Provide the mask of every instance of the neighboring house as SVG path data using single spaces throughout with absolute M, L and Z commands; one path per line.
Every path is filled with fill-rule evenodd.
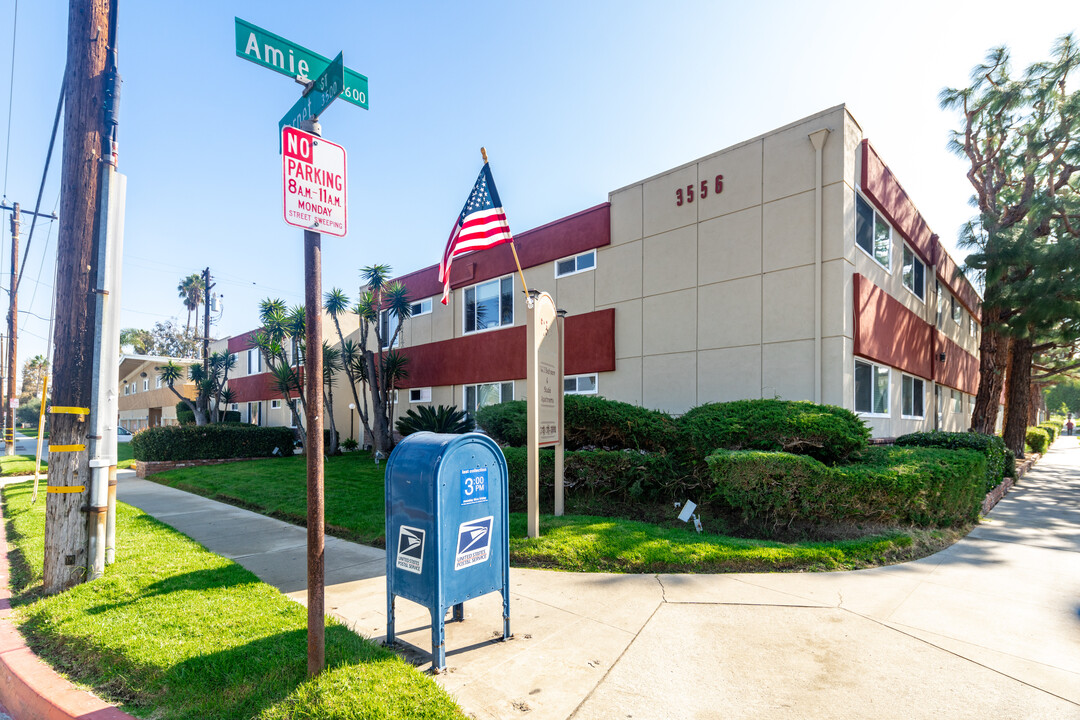
M 610 193 L 608 202 L 516 236 L 516 245 L 530 289 L 548 291 L 566 312 L 566 392 L 595 394 L 678 414 L 705 402 L 753 398 L 806 399 L 841 406 L 861 414 L 878 437 L 934 428 L 963 431 L 968 425 L 978 381 L 979 297 L 843 104 Z M 453 264 L 450 304 L 442 306 L 436 265 L 401 277 L 415 303 L 414 317 L 406 322 L 401 345 L 410 362 L 398 412 L 417 404 L 453 404 L 472 412 L 480 406 L 525 396 L 525 299 L 509 246 L 503 246 L 461 257 Z
M 149 427 L 177 424 L 176 406 L 179 400 L 160 379 L 158 368 L 170 362 L 184 367 L 186 376 L 186 368 L 198 362 L 198 360 L 128 354 L 123 354 L 120 359 L 119 370 L 119 422 L 121 427 L 133 432 Z M 194 400 L 196 393 L 195 383 L 185 379 L 174 386 L 186 398 Z

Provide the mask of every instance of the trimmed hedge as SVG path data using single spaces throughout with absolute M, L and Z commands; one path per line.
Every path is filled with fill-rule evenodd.
M 476 413 L 475 421 L 477 426 L 485 431 L 500 445 L 512 447 L 524 447 L 527 441 L 527 418 L 526 401 L 518 400 L 505 402 L 480 408 Z
M 670 450 L 680 442 L 676 421 L 667 413 L 597 396 L 583 395 L 565 395 L 564 400 L 564 442 L 567 449 L 573 450 L 596 447 L 611 450 L 629 449 L 661 452 Z
M 1050 423 L 1040 423 L 1037 427 L 1045 431 L 1048 436 L 1049 444 L 1052 444 L 1060 433 L 1062 429 Z
M 184 425 L 149 428 L 136 433 L 131 441 L 133 455 L 136 460 L 147 461 L 177 461 L 181 460 L 262 457 L 274 457 L 276 449 L 279 456 L 291 456 L 293 451 L 294 431 L 287 427 L 261 427 L 243 424 L 215 424 L 203 426 Z
M 564 400 L 564 443 L 567 450 L 589 449 L 665 451 L 680 443 L 675 421 L 666 413 L 596 396 L 580 395 L 565 395 Z M 526 401 L 511 401 L 481 408 L 476 414 L 476 423 L 503 446 L 524 447 L 527 441 Z
M 1045 453 L 1049 445 L 1050 441 L 1047 431 L 1041 428 L 1033 427 L 1027 427 L 1025 440 L 1032 452 L 1041 454 Z
M 761 399 L 706 404 L 691 409 L 679 419 L 678 425 L 682 432 L 686 450 L 694 460 L 703 459 L 716 449 L 780 451 L 809 456 L 830 465 L 866 448 L 872 434 L 863 421 L 850 411 L 834 406 L 820 405 L 807 401 L 790 401 Z
M 688 489 L 669 456 L 657 453 L 646 453 L 630 450 L 615 451 L 593 450 L 589 451 L 567 451 L 564 456 L 564 499 L 568 509 L 584 503 L 666 502 L 675 497 L 685 498 Z M 523 448 L 504 448 L 503 452 L 508 465 L 509 505 L 511 513 L 527 511 L 527 450 Z M 554 466 L 554 452 L 540 451 L 540 512 L 553 512 Z
M 933 448 L 874 447 L 864 452 L 861 463 L 830 467 L 810 457 L 780 452 L 718 450 L 706 459 L 717 486 L 709 499 L 725 503 L 739 511 L 746 526 L 767 536 L 844 523 L 869 522 L 888 525 L 955 526 L 976 520 L 985 494 L 986 456 L 971 450 L 948 450 Z
M 985 491 L 988 492 L 1002 482 L 1007 475 L 1010 462 L 1009 452 L 1001 436 L 983 434 L 972 432 L 953 432 L 932 431 L 907 434 L 895 439 L 895 445 L 903 447 L 933 447 L 947 449 L 968 449 L 978 451 L 987 457 L 987 469 Z

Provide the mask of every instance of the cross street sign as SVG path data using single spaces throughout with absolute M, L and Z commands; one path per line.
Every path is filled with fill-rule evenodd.
M 236 55 L 292 78 L 301 77 L 308 78 L 322 74 L 331 63 L 329 59 L 312 51 L 236 17 L 235 24 Z M 368 110 L 368 77 L 344 67 L 344 82 L 340 97 L 353 104 Z
M 312 86 L 286 114 L 279 122 L 279 133 L 286 125 L 301 129 L 301 123 L 308 120 L 316 119 L 342 92 L 344 85 L 344 75 L 343 54 L 339 53 L 335 59 L 315 81 Z

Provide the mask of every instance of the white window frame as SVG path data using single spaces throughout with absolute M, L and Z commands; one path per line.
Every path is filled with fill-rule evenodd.
M 413 404 L 420 403 L 430 403 L 432 396 L 432 387 L 424 387 L 420 388 L 409 388 L 409 402 Z
M 916 419 L 918 420 L 925 419 L 926 405 L 926 383 L 925 379 L 905 373 L 901 373 L 901 418 L 906 419 Z M 914 384 L 917 382 L 922 385 L 922 414 L 917 415 L 904 413 L 905 387 L 908 383 L 910 381 L 912 389 L 913 406 L 914 404 Z
M 927 267 L 920 257 L 908 243 L 904 242 L 902 246 L 901 280 L 904 287 L 922 302 L 925 302 L 926 286 L 926 277 Z M 915 271 L 915 263 L 922 266 L 923 270 L 922 276 L 922 287 L 917 291 L 912 287 L 908 285 L 904 273 L 905 261 L 907 253 L 910 253 L 913 262 L 912 269 L 912 282 L 914 285 Z
M 508 274 L 472 285 L 462 290 L 462 335 L 468 335 L 492 331 L 515 326 L 514 298 L 514 274 Z M 480 329 L 467 330 L 466 316 L 468 305 L 466 299 L 467 293 L 471 290 L 475 294 L 478 288 L 495 282 L 498 286 L 500 302 L 498 312 L 500 323 L 496 325 Z M 510 318 L 509 323 L 502 323 L 502 283 L 504 279 L 509 279 L 511 283 Z
M 858 199 L 856 202 L 856 230 L 855 243 L 856 247 L 872 260 L 887 273 L 891 275 L 892 255 L 894 247 L 895 230 L 885 217 L 880 213 L 875 205 L 858 190 L 856 192 L 857 197 L 865 201 L 874 214 L 875 224 L 874 229 L 876 233 L 876 224 L 878 217 L 883 224 L 889 228 L 888 265 L 883 264 L 875 255 L 868 251 L 859 244 L 857 232 L 858 224 Z
M 963 393 L 957 389 L 950 388 L 951 412 L 963 414 Z
M 130 394 L 130 385 L 126 383 L 124 385 L 124 395 L 127 396 Z
M 144 378 L 143 381 L 143 391 L 145 392 L 149 391 L 149 378 Z
M 393 336 L 397 334 L 397 329 L 401 323 L 401 319 L 391 313 L 388 309 L 380 310 L 379 319 L 379 329 L 382 336 L 381 343 L 389 340 L 393 340 Z M 382 345 L 381 350 L 390 350 L 395 343 L 391 342 L 391 345 Z M 392 322 L 395 323 L 393 331 L 389 330 Z M 398 335 L 398 344 L 400 344 L 400 335 Z M 385 320 L 385 331 L 383 326 Z
M 239 403 L 231 403 L 229 407 L 230 412 L 231 411 L 239 411 L 240 407 L 239 408 Z
M 598 394 L 598 373 L 588 373 L 564 377 L 564 395 L 569 395 L 573 394 L 582 395 L 593 395 Z M 581 378 L 592 378 L 593 382 L 593 390 L 584 390 L 576 389 L 572 391 L 566 390 L 565 381 L 571 380 L 575 380 L 575 388 Z
M 282 405 L 281 399 L 270 399 L 270 410 L 277 410 L 281 409 Z
M 595 270 L 596 266 L 596 250 L 594 249 L 586 252 L 571 256 L 558 259 L 554 262 L 554 277 L 557 279 Z M 559 268 L 560 263 L 563 263 L 569 260 L 573 260 L 575 264 L 575 270 L 568 272 L 560 273 Z M 584 268 L 580 268 L 579 258 L 592 256 L 592 264 Z
M 248 375 L 258 374 L 262 372 L 262 356 L 260 351 L 256 348 L 252 348 L 247 351 L 247 363 L 246 367 Z M 251 369 L 254 367 L 254 371 Z
M 159 374 L 156 378 L 156 382 L 155 389 L 162 389 L 163 385 L 163 381 L 160 375 Z
M 969 335 L 973 338 L 977 338 L 978 336 L 977 324 L 974 316 L 969 314 Z
M 856 407 L 855 411 L 859 416 L 875 418 L 891 418 L 891 377 L 892 369 L 887 366 L 876 363 L 866 359 L 858 358 L 854 360 L 856 369 L 859 363 L 867 365 L 871 368 L 871 378 L 872 382 L 876 380 L 878 368 L 886 370 L 887 384 L 887 390 L 885 394 L 886 407 L 883 412 L 864 411 L 858 410 L 857 405 L 858 400 L 857 395 L 854 399 L 853 407 Z M 871 408 L 873 407 L 874 393 L 873 394 L 874 386 L 871 387 Z M 853 382 L 853 391 L 857 393 L 857 383 Z M 853 381 L 856 379 L 853 375 Z
M 433 303 L 433 298 L 427 298 L 410 304 L 411 312 L 410 317 L 417 317 L 432 313 Z M 419 305 L 419 310 L 414 309 Z
M 476 388 L 475 392 L 478 396 L 480 387 L 487 386 L 494 386 L 498 388 L 499 392 L 499 399 L 497 405 L 514 399 L 515 383 L 512 381 L 502 381 L 487 383 L 479 383 L 462 386 L 462 406 L 465 411 L 471 417 L 475 417 L 477 410 L 476 408 L 470 408 L 467 401 L 468 392 L 468 388 Z M 510 398 L 503 397 L 504 386 L 510 385 Z

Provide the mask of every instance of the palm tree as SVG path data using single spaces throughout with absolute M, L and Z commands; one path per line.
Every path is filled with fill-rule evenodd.
M 186 327 L 190 330 L 192 313 L 196 312 L 196 328 L 197 326 L 198 310 L 199 306 L 203 301 L 205 288 L 202 276 L 197 273 L 193 273 L 182 280 L 177 286 L 178 294 L 188 312 L 187 324 Z

